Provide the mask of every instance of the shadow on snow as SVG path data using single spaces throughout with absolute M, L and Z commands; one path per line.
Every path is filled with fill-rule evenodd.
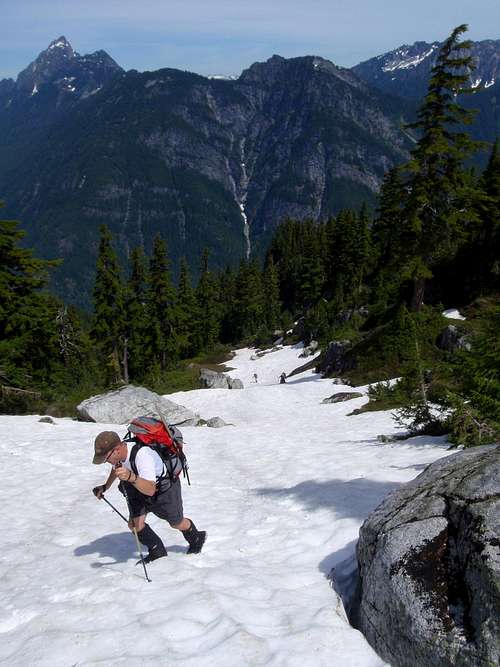
M 292 487 L 284 488 L 262 488 L 253 490 L 257 494 L 276 499 L 292 499 L 302 505 L 305 510 L 310 511 L 321 509 L 328 509 L 338 518 L 354 518 L 364 520 L 367 516 L 385 497 L 388 493 L 400 487 L 401 482 L 385 482 L 362 478 L 357 478 L 349 480 L 334 479 L 320 482 L 312 480 L 302 482 Z
M 139 558 L 135 541 L 132 532 L 124 532 L 106 535 L 87 544 L 77 547 L 74 551 L 74 556 L 85 556 L 95 554 L 99 558 L 114 559 L 103 562 L 98 561 L 91 564 L 91 567 L 96 568 L 117 564 L 124 563 L 131 559 L 136 560 Z M 173 545 L 166 548 L 168 552 L 185 552 L 188 547 Z M 143 547 L 143 554 L 147 554 L 147 548 Z

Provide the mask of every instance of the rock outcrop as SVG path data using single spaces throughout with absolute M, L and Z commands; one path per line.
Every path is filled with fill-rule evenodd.
M 229 425 L 223 420 L 223 419 L 217 416 L 211 418 L 207 420 L 206 425 L 211 428 L 221 428 Z
M 115 390 L 86 399 L 77 406 L 77 412 L 80 420 L 101 423 L 123 424 L 138 416 L 145 415 L 159 417 L 159 410 L 165 418 L 172 424 L 187 426 L 197 425 L 200 420 L 199 416 L 183 406 L 175 403 L 145 388 L 126 385 Z
M 302 352 L 299 355 L 300 358 L 303 358 L 308 357 L 313 355 L 317 352 L 319 347 L 319 343 L 315 340 L 311 340 L 309 344 L 303 348 Z
M 222 373 L 219 373 L 210 369 L 202 368 L 200 370 L 199 379 L 201 387 L 204 388 L 243 389 L 243 383 L 240 379 L 234 378 L 234 379 Z
M 368 518 L 362 526 L 357 551 L 359 570 L 358 591 L 350 613 L 352 623 L 360 629 L 381 657 L 395 667 L 445 667 L 495 665 L 500 663 L 500 444 L 470 449 L 440 460 L 430 466 L 414 480 L 391 494 Z
M 359 392 L 338 392 L 329 397 L 322 400 L 322 404 L 326 404 L 344 402 L 357 398 L 363 397 L 363 394 Z
M 453 353 L 459 350 L 471 351 L 471 345 L 466 336 L 459 331 L 455 325 L 448 325 L 440 335 L 437 341 L 438 347 L 446 351 Z
M 332 341 L 318 359 L 316 365 L 316 372 L 320 373 L 324 377 L 330 377 L 337 376 L 355 367 L 355 360 L 352 356 L 348 354 L 351 347 L 351 343 L 348 339 L 341 341 Z

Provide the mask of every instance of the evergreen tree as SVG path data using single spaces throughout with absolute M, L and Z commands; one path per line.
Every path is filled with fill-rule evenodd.
M 147 344 L 150 328 L 148 306 L 148 273 L 146 256 L 142 247 L 138 247 L 133 249 L 130 255 L 130 274 L 126 289 L 125 299 L 126 311 L 125 331 L 128 353 L 128 372 L 131 379 L 142 379 L 145 375 L 145 371 L 148 367 Z
M 265 329 L 264 313 L 264 299 L 262 283 L 262 276 L 258 265 L 255 259 L 250 261 L 242 260 L 239 269 L 236 281 L 236 311 L 237 315 L 236 330 L 237 340 L 243 340 L 255 335 Z
M 175 325 L 175 305 L 176 295 L 171 280 L 167 253 L 165 241 L 159 235 L 154 238 L 149 274 L 150 282 L 148 307 L 150 330 L 149 343 L 152 357 L 162 371 L 166 370 L 169 364 L 178 357 L 178 348 Z
M 264 320 L 269 331 L 272 332 L 278 328 L 280 324 L 281 306 L 279 290 L 279 278 L 278 271 L 273 259 L 272 255 L 269 255 L 266 264 L 263 277 L 264 303 Z
M 467 29 L 466 24 L 456 27 L 441 47 L 436 64 L 432 70 L 427 94 L 417 116 L 417 121 L 409 126 L 420 135 L 410 161 L 403 169 L 403 189 L 407 193 L 404 203 L 401 238 L 404 242 L 396 251 L 402 279 L 411 279 L 413 284 L 412 310 L 418 311 L 423 303 L 426 281 L 432 277 L 434 267 L 445 259 L 453 256 L 462 243 L 467 240 L 470 229 L 477 221 L 475 184 L 471 173 L 464 168 L 464 163 L 480 145 L 472 140 L 461 127 L 472 122 L 473 113 L 463 108 L 457 101 L 459 95 L 474 92 L 465 86 L 474 64 L 469 53 L 471 41 L 460 41 L 460 37 Z
M 394 167 L 386 173 L 380 192 L 377 213 L 372 229 L 372 236 L 373 250 L 376 260 L 375 270 L 372 279 L 373 300 L 387 306 L 397 301 L 399 296 L 400 278 L 398 271 L 401 260 L 401 250 L 404 246 L 402 218 L 402 204 L 405 198 L 400 170 Z
M 91 334 L 96 345 L 106 358 L 106 378 L 108 383 L 123 382 L 123 374 L 122 367 L 124 346 L 124 301 L 123 286 L 117 256 L 112 246 L 112 236 L 106 225 L 101 225 L 100 230 L 100 240 L 97 261 L 96 277 L 94 287 L 94 311 L 93 326 Z
M 186 258 L 181 258 L 176 313 L 176 327 L 180 356 L 184 358 L 192 356 L 197 352 L 195 339 L 196 337 L 196 329 L 198 318 L 198 308 L 195 291 L 192 286 L 189 269 Z
M 481 258 L 485 275 L 485 286 L 491 290 L 500 290 L 500 158 L 498 138 L 494 144 L 487 166 L 482 176 L 481 183 L 485 196 L 482 202 L 481 211 L 482 225 L 480 245 L 478 252 Z
M 48 279 L 48 269 L 55 266 L 58 262 L 36 259 L 33 255 L 33 250 L 22 248 L 20 244 L 25 235 L 24 231 L 18 228 L 19 222 L 12 220 L 0 220 L 0 338 L 5 338 L 9 325 L 9 319 L 13 312 L 19 308 L 24 298 L 30 297 L 33 293 L 45 286 Z M 0 200 L 0 209 L 4 204 Z
M 349 209 L 340 212 L 335 221 L 330 226 L 330 270 L 329 283 L 333 300 L 338 309 L 358 304 L 362 294 L 363 279 L 368 270 L 370 255 L 370 247 L 367 214 L 359 215 Z
M 210 350 L 218 340 L 220 328 L 220 317 L 219 300 L 217 280 L 209 270 L 209 250 L 205 248 L 202 254 L 200 276 L 196 291 L 196 295 L 200 318 L 198 322 L 196 336 L 197 345 L 198 349 Z
M 297 292 L 298 304 L 301 309 L 305 311 L 318 302 L 322 295 L 324 290 L 326 280 L 325 269 L 325 249 L 321 244 L 321 240 L 319 232 L 320 228 L 314 221 L 306 221 L 302 223 L 301 256 L 298 264 L 298 276 L 299 280 Z
M 237 314 L 236 289 L 237 291 L 236 281 L 237 277 L 231 267 L 227 266 L 225 270 L 219 276 L 220 314 L 220 339 L 222 343 L 233 343 L 237 341 L 237 331 L 238 319 Z
M 0 384 L 35 390 L 46 387 L 50 382 L 50 378 L 55 369 L 62 367 L 63 359 L 59 343 L 57 320 L 57 312 L 59 304 L 54 298 L 40 291 L 48 280 L 48 270 L 59 263 L 35 258 L 31 249 L 21 248 L 20 243 L 26 233 L 18 228 L 18 222 L 10 220 L 0 220 Z

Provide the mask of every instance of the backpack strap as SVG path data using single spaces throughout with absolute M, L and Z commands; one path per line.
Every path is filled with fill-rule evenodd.
M 135 445 L 132 448 L 130 452 L 129 458 L 129 462 L 132 469 L 132 470 L 136 476 L 138 475 L 137 468 L 136 464 L 135 463 L 136 457 L 139 450 L 143 445 L 143 444 L 136 441 Z
M 157 485 L 164 479 L 168 477 L 172 482 L 174 480 L 173 473 L 171 467 L 159 453 L 156 447 L 147 445 L 138 441 L 136 441 L 130 452 L 129 458 L 129 462 L 133 472 L 137 477 L 138 473 L 137 467 L 135 462 L 138 451 L 143 447 L 147 447 L 157 453 L 162 461 L 163 465 L 163 471 L 162 475 L 157 478 L 156 483 Z

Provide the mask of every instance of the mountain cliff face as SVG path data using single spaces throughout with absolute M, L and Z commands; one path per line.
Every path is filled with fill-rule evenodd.
M 0 194 L 7 202 L 9 214 L 22 220 L 29 233 L 27 241 L 43 255 L 66 259 L 56 275 L 55 289 L 69 300 L 87 304 L 93 276 L 99 224 L 106 223 L 117 237 L 119 253 L 124 257 L 138 243 L 148 248 L 158 231 L 167 239 L 174 260 L 184 254 L 195 268 L 203 246 L 211 247 L 214 265 L 222 267 L 264 247 L 278 223 L 286 217 L 323 219 L 344 207 L 372 201 L 386 170 L 407 156 L 408 140 L 400 129 L 400 114 L 391 101 L 362 82 L 354 73 L 313 56 L 287 60 L 278 56 L 249 67 L 237 80 L 218 80 L 170 69 L 142 73 L 124 72 L 103 52 L 82 57 L 75 54 L 65 38 L 58 39 L 14 81 L 0 82 L 0 129 L 3 157 L 0 161 Z

